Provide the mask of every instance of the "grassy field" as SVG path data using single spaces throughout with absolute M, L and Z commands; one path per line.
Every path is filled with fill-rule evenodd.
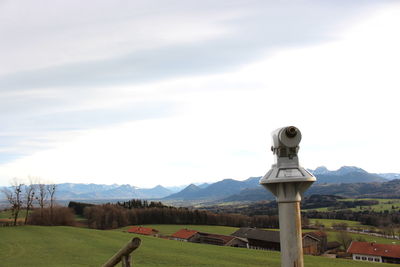
M 13 222 L 14 220 L 14 216 L 13 218 L 11 210 L 2 210 L 4 211 L 0 211 L 0 223 L 3 222 Z M 25 219 L 26 211 L 27 210 L 21 210 L 18 215 L 18 220 L 17 218 L 18 223 L 23 223 Z
M 121 231 L 105 231 L 71 227 L 55 227 L 21 226 L 19 227 L 8 227 L 0 228 L 0 265 L 4 267 L 23 266 L 52 266 L 56 267 L 61 266 L 100 266 L 129 240 L 137 235 L 125 233 Z M 135 266 L 175 266 L 204 266 L 244 266 L 249 267 L 261 266 L 280 267 L 280 256 L 279 252 L 251 250 L 246 249 L 206 245 L 175 241 L 143 236 L 136 236 L 142 239 L 142 245 L 134 254 Z M 355 262 L 350 260 L 332 259 L 309 256 L 305 256 L 305 263 L 307 267 L 314 267 L 327 266 L 344 267 L 391 266 L 391 265 Z M 172 231 L 167 226 L 163 231 Z
M 379 199 L 366 198 L 362 199 L 342 199 L 338 201 L 346 201 L 367 200 L 374 200 L 379 201 L 379 203 L 375 205 L 367 206 L 358 206 L 354 208 L 349 208 L 348 210 L 356 211 L 369 210 L 378 212 L 387 210 L 390 211 L 399 211 L 400 209 L 400 199 Z M 323 208 L 311 209 L 309 210 L 313 210 L 320 211 L 322 212 L 332 210 L 332 209 L 326 207 L 322 207 Z M 308 210 L 302 210 L 305 212 L 310 211 Z
M 360 224 L 362 223 L 355 221 L 344 220 L 328 219 L 309 219 L 309 220 L 311 224 L 316 224 L 314 223 L 318 222 L 324 225 L 324 227 L 332 227 L 333 224 L 345 223 L 350 227 L 360 227 L 365 226 Z
M 359 211 L 367 209 L 369 210 L 376 211 L 378 212 L 387 210 L 390 211 L 395 210 L 393 211 L 398 211 L 400 208 L 400 199 L 357 199 L 360 200 L 375 200 L 379 201 L 379 204 L 374 205 L 370 206 L 364 206 L 353 208 L 350 209 L 354 211 Z M 343 201 L 350 201 L 355 199 L 343 199 L 345 200 L 340 200 Z
M 325 228 L 331 228 L 333 225 L 334 224 L 346 223 L 348 227 L 356 229 L 363 229 L 376 230 L 376 228 L 374 226 L 364 225 L 357 221 L 344 220 L 334 219 L 309 219 L 310 223 L 316 225 L 314 224 L 319 224 L 317 223 L 324 225 Z
M 11 210 L 2 210 L 4 211 L 0 211 L 0 219 L 13 219 L 12 213 Z M 18 218 L 25 218 L 26 210 L 21 210 L 18 215 Z
M 395 244 L 400 245 L 400 241 L 399 240 L 389 239 L 381 237 L 378 237 L 370 235 L 365 234 L 353 233 L 349 233 L 349 234 L 353 239 L 354 240 L 359 240 L 359 237 L 363 239 L 367 242 L 375 242 L 383 244 Z M 337 239 L 338 231 L 328 230 L 323 231 L 327 234 L 328 240 L 329 242 L 334 241 L 338 241 Z M 303 230 L 303 232 L 308 232 L 313 231 L 315 230 Z

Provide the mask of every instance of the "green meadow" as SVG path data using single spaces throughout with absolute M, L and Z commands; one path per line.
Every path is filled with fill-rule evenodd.
M 280 256 L 278 252 L 255 250 L 189 243 L 144 236 L 135 235 L 120 231 L 112 230 L 106 231 L 72 227 L 18 226 L 20 227 L 0 227 L 0 266 L 4 267 L 23 266 L 37 267 L 50 266 L 54 267 L 63 266 L 67 267 L 82 266 L 100 266 L 127 242 L 134 237 L 139 237 L 142 241 L 141 247 L 133 253 L 134 266 L 163 266 L 167 267 L 188 266 L 244 266 L 248 267 L 263 266 L 280 267 Z M 316 267 L 327 266 L 344 267 L 391 266 L 391 265 L 356 262 L 349 260 L 327 258 L 311 256 L 305 256 L 305 263 L 307 267 Z M 209 232 L 224 232 L 223 228 L 213 231 L 210 227 Z M 163 231 L 173 231 L 172 226 L 167 226 Z
M 366 225 L 361 225 L 361 223 L 356 221 L 345 220 L 333 219 L 309 219 L 310 223 L 312 224 L 316 224 L 317 222 L 324 225 L 324 227 L 332 227 L 333 224 L 347 223 L 348 227 L 362 227 Z M 368 227 L 367 225 L 366 227 Z
M 390 211 L 399 211 L 400 209 L 400 199 L 376 199 L 370 198 L 356 199 L 352 199 L 348 198 L 350 199 L 342 199 L 337 201 L 345 201 L 366 200 L 375 200 L 379 202 L 379 203 L 374 205 L 368 206 L 358 206 L 354 208 L 349 208 L 348 210 L 356 211 L 369 210 L 379 212 L 387 210 Z M 313 209 L 311 210 L 322 211 L 320 212 L 332 210 L 331 208 L 325 207 L 320 207 L 322 208 Z M 309 210 L 303 210 L 302 211 L 306 212 Z
M 2 210 L 4 211 L 0 211 L 0 219 L 12 219 L 14 218 L 12 214 L 11 210 Z M 25 218 L 26 212 L 26 210 L 24 209 L 19 212 L 18 217 L 20 219 Z
M 358 211 L 366 209 L 378 212 L 387 210 L 390 211 L 396 211 L 400 210 L 400 199 L 375 199 L 367 198 L 365 199 L 356 199 L 358 200 L 374 200 L 379 201 L 379 203 L 375 205 L 367 206 L 361 206 L 354 208 L 352 208 L 349 210 Z M 344 200 L 339 200 L 342 201 L 354 201 L 355 199 L 342 199 Z

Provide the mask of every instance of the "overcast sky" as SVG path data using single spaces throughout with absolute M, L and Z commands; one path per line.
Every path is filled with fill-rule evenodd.
M 244 179 L 265 174 L 273 162 L 270 132 L 279 127 L 293 125 L 299 127 L 303 135 L 299 156 L 301 164 L 308 169 L 323 165 L 333 170 L 345 165 L 358 166 L 370 172 L 400 172 L 398 135 L 400 131 L 399 115 L 400 63 L 400 1 L 233 1 L 150 1 L 75 1 L 71 0 L 25 1 L 3 1 L 0 6 L 0 185 L 8 185 L 13 177 L 24 179 L 30 176 L 40 177 L 43 181 L 118 184 L 129 184 L 141 187 L 150 187 L 161 184 L 166 186 L 215 181 L 225 178 Z

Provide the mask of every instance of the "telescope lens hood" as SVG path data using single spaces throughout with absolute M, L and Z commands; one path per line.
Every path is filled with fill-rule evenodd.
M 285 133 L 288 138 L 292 138 L 296 137 L 296 136 L 298 133 L 298 129 L 296 127 L 292 126 L 288 127 L 287 126 Z

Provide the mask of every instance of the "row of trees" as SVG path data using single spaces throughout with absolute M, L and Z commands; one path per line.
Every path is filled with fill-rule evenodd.
M 103 205 L 89 206 L 84 209 L 84 216 L 87 218 L 89 227 L 99 229 L 111 229 L 129 225 L 148 224 L 180 224 L 213 225 L 243 227 L 275 228 L 279 227 L 278 216 L 273 216 L 263 215 L 250 217 L 245 215 L 235 214 L 217 214 L 207 211 L 192 210 L 187 208 L 163 207 L 131 208 L 125 208 L 118 204 L 105 204 Z
M 15 178 L 12 182 L 11 186 L 2 188 L 1 191 L 10 205 L 13 219 L 13 225 L 17 225 L 17 221 L 20 214 L 22 210 L 25 210 L 25 215 L 24 224 L 27 224 L 28 220 L 28 216 L 30 212 L 31 212 L 35 205 L 39 207 L 40 211 L 40 217 L 44 218 L 44 209 L 48 204 L 50 220 L 53 220 L 55 216 L 53 214 L 55 202 L 55 196 L 57 187 L 56 184 L 46 184 L 42 183 L 39 179 L 34 179 L 30 178 L 29 184 L 24 184 L 19 180 Z
M 154 207 L 162 208 L 167 207 L 161 202 L 157 202 L 138 199 L 132 199 L 132 200 L 121 202 L 117 202 L 117 205 L 128 209 L 137 208 L 156 208 Z

